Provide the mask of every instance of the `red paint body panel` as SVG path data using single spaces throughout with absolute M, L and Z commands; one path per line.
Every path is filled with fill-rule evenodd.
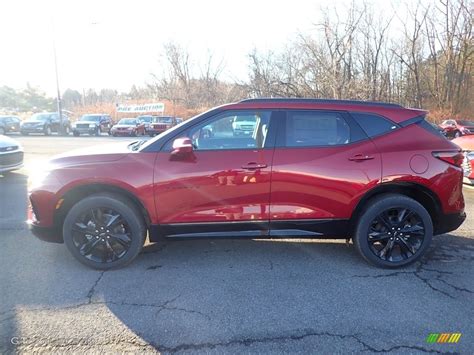
M 363 194 L 378 184 L 381 178 L 381 158 L 371 140 L 337 147 L 297 148 L 276 148 L 274 156 L 272 178 L 271 209 L 271 218 L 276 220 L 281 219 L 311 219 L 350 218 L 355 206 Z M 374 159 L 357 162 L 348 159 L 358 154 L 370 155 Z
M 154 193 L 156 197 L 157 215 L 160 223 L 243 221 L 268 220 L 269 216 L 270 184 L 270 169 L 273 150 L 257 149 L 259 150 L 229 151 L 206 151 L 196 152 L 187 160 L 172 160 L 169 153 L 159 153 L 156 160 Z M 251 162 L 267 165 L 268 168 L 249 170 L 241 168 Z

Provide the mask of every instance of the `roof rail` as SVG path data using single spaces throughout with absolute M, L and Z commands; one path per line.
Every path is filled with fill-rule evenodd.
M 301 98 L 254 98 L 252 99 L 245 99 L 240 101 L 240 103 L 249 103 L 253 102 L 257 103 L 280 102 L 305 103 L 336 104 L 359 105 L 375 106 L 390 107 L 403 108 L 403 106 L 399 104 L 374 101 L 343 100 L 333 99 L 323 99 Z

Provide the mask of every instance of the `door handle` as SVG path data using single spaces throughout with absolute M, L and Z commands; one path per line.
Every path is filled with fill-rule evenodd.
M 267 164 L 258 164 L 254 162 L 252 162 L 245 165 L 241 167 L 244 169 L 251 170 L 262 169 L 267 167 Z
M 347 159 L 351 160 L 349 161 L 354 161 L 358 162 L 368 160 L 374 159 L 374 156 L 367 155 L 361 154 L 357 154 Z

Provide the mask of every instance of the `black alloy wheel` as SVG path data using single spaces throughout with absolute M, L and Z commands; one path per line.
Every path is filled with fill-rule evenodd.
M 392 194 L 384 194 L 369 200 L 365 209 L 360 216 L 353 237 L 354 245 L 363 258 L 375 265 L 381 267 L 393 268 L 407 265 L 419 259 L 426 251 L 430 245 L 433 233 L 433 225 L 431 217 L 425 207 L 413 199 L 404 195 Z
M 121 258 L 126 254 L 130 247 L 132 238 L 131 237 L 130 227 L 121 214 L 113 209 L 107 208 L 95 207 L 78 216 L 73 226 L 73 241 L 80 254 L 87 259 L 97 262 L 106 263 L 112 262 Z
M 384 261 L 397 262 L 406 260 L 415 255 L 423 243 L 426 231 L 422 220 L 418 214 L 408 208 L 394 208 L 381 212 L 372 222 L 367 237 L 370 248 L 374 255 Z
M 133 260 L 140 252 L 146 238 L 146 227 L 143 216 L 133 202 L 119 195 L 104 193 L 87 197 L 73 205 L 64 220 L 63 229 L 64 242 L 71 253 L 77 260 L 86 265 L 96 269 L 106 270 L 123 266 Z

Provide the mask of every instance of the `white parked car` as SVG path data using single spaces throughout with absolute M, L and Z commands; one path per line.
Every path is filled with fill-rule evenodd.
M 23 149 L 20 143 L 13 139 L 4 135 L 0 135 L 0 173 L 6 172 L 19 169 L 23 166 L 23 156 L 24 154 Z
M 252 115 L 253 116 L 237 116 L 234 118 L 232 123 L 233 133 L 234 136 L 252 136 L 255 130 L 257 119 L 256 117 Z

